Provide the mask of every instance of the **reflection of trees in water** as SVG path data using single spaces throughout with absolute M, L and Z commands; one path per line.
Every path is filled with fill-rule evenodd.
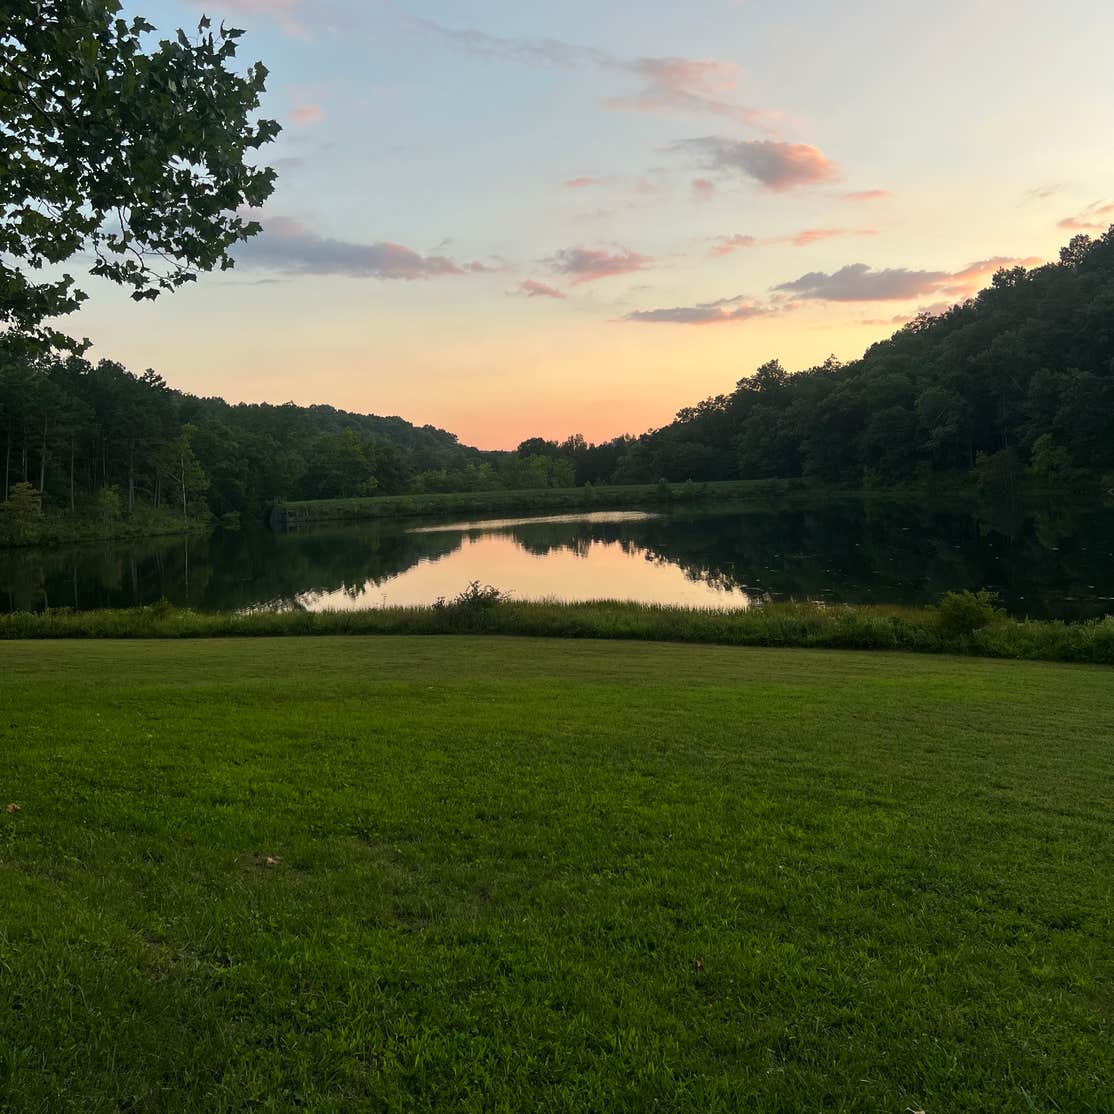
M 60 551 L 0 550 L 0 605 L 10 609 L 39 609 L 44 606 L 121 607 L 153 603 L 165 598 L 176 604 L 210 610 L 243 608 L 264 604 L 293 609 L 302 593 L 346 591 L 355 599 L 369 582 L 377 584 L 400 574 L 422 559 L 436 559 L 460 547 L 458 535 L 414 535 L 401 530 L 373 526 L 302 534 L 272 534 L 268 532 L 216 533 L 208 537 L 152 539 L 142 543 L 76 547 Z
M 842 602 L 931 602 L 946 590 L 988 587 L 999 590 L 1014 613 L 1076 617 L 1103 613 L 1110 605 L 1095 597 L 1113 595 L 1114 509 L 1080 514 L 1062 506 L 1033 512 L 993 506 L 975 515 L 944 507 L 876 500 L 838 500 L 817 507 L 753 509 L 707 514 L 687 510 L 668 516 L 618 522 L 572 522 L 519 525 L 499 532 L 539 558 L 560 549 L 584 558 L 596 544 L 614 545 L 629 557 L 680 568 L 689 579 L 726 591 L 741 589 L 753 597 L 825 599 Z M 421 562 L 438 560 L 461 549 L 466 532 L 411 533 L 404 524 L 386 522 L 276 535 L 261 532 L 217 533 L 208 538 L 167 538 L 123 545 L 94 545 L 54 551 L 0 550 L 0 608 L 129 606 L 163 599 L 204 609 L 305 606 L 298 601 L 340 591 L 355 599 Z
M 928 603 L 948 590 L 990 588 L 1000 591 L 1011 610 L 1019 614 L 1074 617 L 1103 614 L 1110 605 L 1097 597 L 1114 595 L 1110 558 L 1114 549 L 1114 513 L 1108 510 L 1083 514 L 1066 507 L 1028 511 L 1014 507 L 993 507 L 974 514 L 922 503 L 840 500 L 817 507 L 741 511 L 732 515 L 688 513 L 621 524 L 582 523 L 517 526 L 509 531 L 526 550 L 541 555 L 556 547 L 581 552 L 592 542 L 618 542 L 626 552 L 680 567 L 689 577 L 722 589 L 740 589 L 758 597 L 830 600 L 834 602 Z

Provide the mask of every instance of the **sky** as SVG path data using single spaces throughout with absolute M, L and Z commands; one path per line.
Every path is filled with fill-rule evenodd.
M 262 59 L 270 71 L 263 113 L 284 125 L 262 160 L 278 169 L 278 188 L 260 213 L 264 233 L 237 249 L 237 266 L 148 304 L 92 277 L 83 285 L 92 297 L 67 327 L 137 372 L 152 366 L 179 389 L 241 401 L 322 403 L 444 427 L 480 448 L 512 448 L 527 436 L 607 438 L 666 425 L 680 408 L 722 392 L 775 356 L 790 370 L 857 356 L 922 309 L 936 312 L 986 285 L 997 266 L 1053 261 L 1070 236 L 1114 223 L 1114 95 L 1106 47 L 1114 38 L 1114 5 L 1073 0 L 939 0 L 931 5 L 875 0 L 688 0 L 565 0 L 560 4 L 432 0 L 128 0 L 126 8 L 166 31 L 193 26 L 202 13 L 246 29 L 238 63 Z

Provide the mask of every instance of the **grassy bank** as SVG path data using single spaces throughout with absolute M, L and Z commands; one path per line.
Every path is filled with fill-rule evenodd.
M 201 638 L 273 636 L 487 634 L 810 648 L 892 650 L 1114 665 L 1114 618 L 1076 623 L 1008 619 L 976 604 L 977 597 L 961 593 L 957 610 L 810 604 L 769 604 L 742 611 L 710 611 L 612 601 L 567 603 L 466 600 L 437 607 L 390 608 L 312 613 L 304 612 L 202 613 L 166 605 L 113 611 L 19 613 L 0 615 L 0 639 Z
M 476 638 L 0 644 L 0 984 L 0 1106 L 18 1112 L 143 1110 L 626 1111 L 1107 1111 L 1113 1089 L 1114 881 L 1114 691 L 1108 671 L 1069 666 L 788 651 Z
M 16 524 L 0 518 L 0 548 L 27 548 L 82 544 L 109 541 L 117 542 L 163 536 L 205 534 L 213 528 L 213 519 L 206 515 L 184 521 L 180 512 L 143 507 L 130 514 L 107 518 L 90 515 L 74 515 L 55 510 Z
M 668 483 L 526 490 L 415 494 L 379 497 L 293 501 L 277 505 L 279 519 L 285 517 L 291 524 L 392 517 L 470 513 L 571 510 L 598 508 L 617 509 L 659 504 L 690 503 L 769 498 L 804 489 L 801 480 L 749 480 L 702 483 Z

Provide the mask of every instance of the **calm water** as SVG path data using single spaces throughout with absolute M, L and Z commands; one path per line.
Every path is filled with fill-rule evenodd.
M 521 598 L 616 598 L 710 607 L 741 607 L 766 599 L 819 599 L 838 602 L 929 603 L 949 589 L 995 588 L 1014 614 L 1074 618 L 1114 613 L 1114 507 L 1087 511 L 1011 509 L 978 515 L 918 505 L 847 500 L 812 508 L 610 513 L 471 521 L 378 522 L 275 534 L 260 529 L 217 533 L 206 539 L 160 539 L 137 544 L 89 546 L 50 551 L 0 550 L 0 609 L 125 606 L 165 599 L 202 609 L 275 608 L 320 609 L 426 603 L 458 593 L 473 579 L 492 584 Z

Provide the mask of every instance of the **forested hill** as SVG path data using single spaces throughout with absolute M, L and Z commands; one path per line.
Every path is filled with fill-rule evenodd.
M 735 390 L 681 411 L 671 425 L 623 443 L 577 447 L 579 480 L 633 481 L 805 476 L 828 482 L 887 485 L 943 472 L 972 471 L 987 482 L 1009 483 L 1026 468 L 1048 482 L 1070 480 L 1080 469 L 1095 475 L 1114 471 L 1114 227 L 1097 241 L 1080 235 L 1061 251 L 1060 262 L 1031 269 L 1001 270 L 977 297 L 936 317 L 922 315 L 851 363 L 834 361 L 790 375 L 774 360 L 739 382 Z
M 400 418 L 348 413 L 328 406 L 230 404 L 219 398 L 200 398 L 172 389 L 153 370 L 137 376 L 111 360 L 92 364 L 79 358 L 30 360 L 13 356 L 0 361 L 0 430 L 4 492 L 23 482 L 40 492 L 47 507 L 77 511 L 108 489 L 126 512 L 138 504 L 181 508 L 183 499 L 198 510 L 255 512 L 272 499 L 389 493 L 402 490 L 424 473 L 480 465 L 480 451 L 459 444 L 455 435 L 431 426 L 416 427 Z

